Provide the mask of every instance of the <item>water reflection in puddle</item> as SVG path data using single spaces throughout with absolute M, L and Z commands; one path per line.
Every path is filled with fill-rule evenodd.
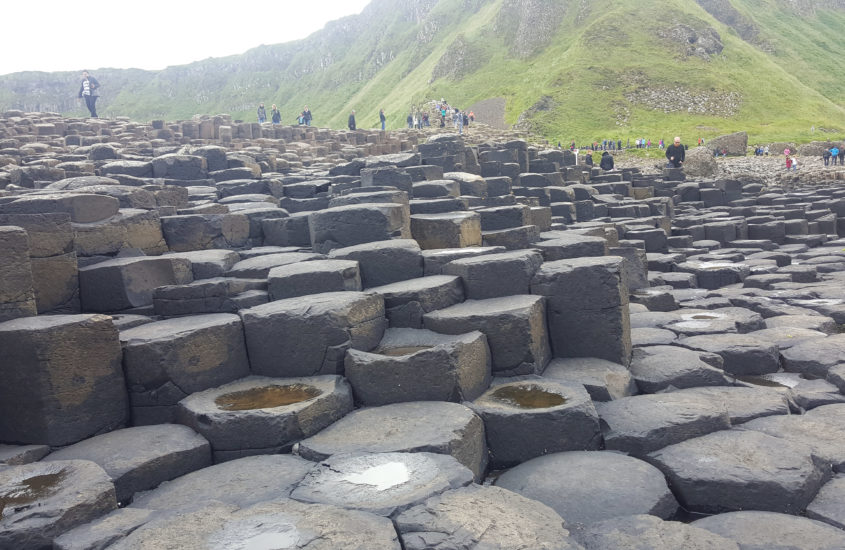
M 367 485 L 372 486 L 378 491 L 383 491 L 407 482 L 410 480 L 409 471 L 405 463 L 400 462 L 391 462 L 371 467 L 362 472 L 350 474 L 344 477 L 343 480 L 357 485 Z

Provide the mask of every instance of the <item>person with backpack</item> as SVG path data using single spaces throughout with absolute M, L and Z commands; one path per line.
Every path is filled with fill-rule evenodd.
M 98 118 L 96 110 L 96 101 L 100 94 L 99 90 L 100 86 L 99 82 L 93 77 L 90 76 L 88 71 L 86 69 L 82 74 L 83 79 L 79 91 L 78 98 L 85 100 L 86 106 L 92 118 Z
M 600 164 L 600 168 L 605 171 L 609 171 L 614 169 L 614 160 L 612 155 L 606 151 L 602 153 Z

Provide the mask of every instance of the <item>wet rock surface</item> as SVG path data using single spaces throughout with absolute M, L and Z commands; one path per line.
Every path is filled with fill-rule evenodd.
M 843 547 L 840 487 L 845 391 L 845 171 L 813 157 L 819 144 L 799 148 L 801 170 L 787 174 L 773 157 L 700 158 L 685 171 L 657 169 L 617 152 L 617 170 L 604 172 L 522 134 L 473 126 L 460 136 L 436 130 L 346 131 L 238 122 L 224 115 L 172 122 L 61 119 L 50 113 L 0 112 L 0 249 L 7 253 L 0 265 L 0 448 L 0 537 L 0 546 L 73 548 L 223 547 L 384 548 L 578 548 L 568 529 L 588 548 L 698 546 L 717 548 Z M 54 495 L 29 494 L 11 473 L 75 464 Z M 681 28 L 677 35 L 708 51 L 710 34 Z M 742 155 L 742 133 L 724 141 L 731 154 Z M 721 512 L 692 526 L 667 520 Z M 113 513 L 115 497 L 130 506 Z

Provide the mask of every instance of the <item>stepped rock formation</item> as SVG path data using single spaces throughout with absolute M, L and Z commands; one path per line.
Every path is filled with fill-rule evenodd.
M 719 548 L 772 547 L 782 524 L 824 548 L 845 548 L 843 474 L 845 451 L 845 171 L 838 167 L 765 180 L 740 176 L 697 177 L 675 168 L 653 173 L 626 167 L 606 172 L 584 164 L 584 155 L 549 147 L 531 136 L 472 124 L 462 135 L 434 129 L 389 132 L 239 123 L 226 114 L 179 121 L 86 120 L 9 110 L 0 116 L 0 350 L 0 548 L 121 549 L 174 545 L 196 548 L 600 548 L 644 537 L 656 548 L 673 548 L 679 539 Z M 717 514 L 689 525 L 679 522 L 688 513 Z

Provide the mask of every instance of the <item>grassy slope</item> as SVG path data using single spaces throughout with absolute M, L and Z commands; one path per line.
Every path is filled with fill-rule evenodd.
M 837 70 L 845 50 L 845 12 L 828 10 L 799 17 L 781 6 L 784 0 L 731 0 L 734 5 L 761 29 L 760 38 L 775 47 L 772 55 L 746 42 L 690 0 L 618 2 L 610 0 L 570 1 L 558 32 L 548 46 L 525 61 L 511 56 L 504 34 L 493 30 L 504 0 L 488 0 L 474 13 L 466 12 L 466 0 L 441 0 L 420 25 L 387 0 L 375 0 L 360 18 L 344 18 L 304 41 L 256 48 L 241 56 L 213 59 L 109 83 L 101 112 L 141 118 L 188 118 L 197 113 L 226 113 L 252 122 L 258 101 L 280 106 L 284 123 L 291 123 L 306 103 L 312 108 L 317 126 L 344 127 L 350 110 L 356 109 L 359 128 L 376 127 L 379 107 L 385 109 L 390 127 L 402 126 L 410 106 L 441 96 L 462 107 L 493 96 L 506 98 L 506 122 L 514 124 L 520 115 L 545 96 L 552 98 L 554 108 L 530 119 L 534 129 L 552 140 L 587 142 L 606 138 L 665 137 L 680 133 L 687 142 L 740 130 L 749 131 L 751 141 L 820 139 L 822 133 L 810 134 L 810 126 L 836 130 L 835 138 L 845 129 L 845 85 Z M 712 94 L 734 92 L 742 94 L 742 107 L 734 118 L 662 112 L 624 99 L 642 88 L 679 88 Z M 708 61 L 681 55 L 680 47 L 658 38 L 656 32 L 678 22 L 697 28 L 713 26 L 720 34 L 725 50 Z M 431 79 L 433 70 L 459 34 L 484 61 L 459 80 Z M 438 30 L 431 42 L 417 40 L 422 24 L 434 24 Z M 7 97 L 0 85 L 0 102 Z

